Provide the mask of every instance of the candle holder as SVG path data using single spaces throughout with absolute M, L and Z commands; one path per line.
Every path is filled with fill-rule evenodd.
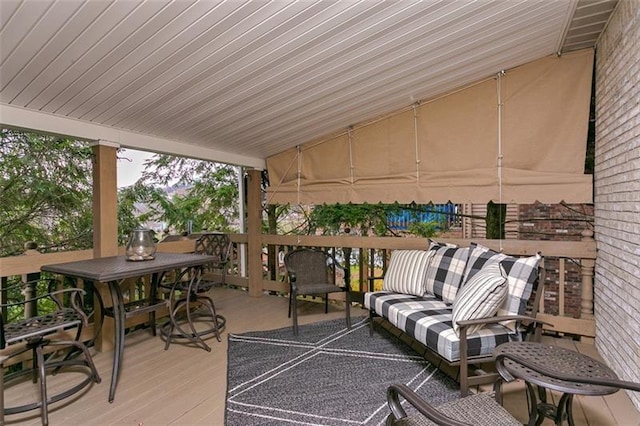
M 148 229 L 137 229 L 132 231 L 129 241 L 126 247 L 125 255 L 127 260 L 132 261 L 138 261 L 153 260 L 156 249 L 152 231 Z

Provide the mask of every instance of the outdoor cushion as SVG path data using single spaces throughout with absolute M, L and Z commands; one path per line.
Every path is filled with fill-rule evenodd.
M 386 318 L 392 324 L 397 327 L 399 313 L 405 311 L 426 309 L 427 310 L 445 310 L 449 309 L 444 302 L 432 296 L 426 295 L 422 297 L 412 295 L 383 291 L 365 293 L 364 304 L 366 309 L 373 310 L 379 315 Z
M 506 273 L 509 285 L 507 296 L 502 306 L 497 313 L 498 316 L 512 315 L 524 315 L 526 311 L 527 303 L 531 296 L 534 284 L 538 276 L 538 266 L 542 258 L 538 253 L 534 256 L 520 258 L 508 257 L 500 262 Z M 515 332 L 515 321 L 509 321 L 501 323 Z
M 508 257 L 508 255 L 497 252 L 479 244 L 472 242 L 470 245 L 470 251 L 469 251 L 464 273 L 463 283 L 465 283 L 484 267 L 486 265 L 493 263 L 497 263 Z
M 531 257 L 515 257 L 496 252 L 488 248 L 472 242 L 467 262 L 464 277 L 465 283 L 483 268 L 493 263 L 500 263 L 503 267 L 506 273 L 508 282 L 508 292 L 504 302 L 496 314 L 500 316 L 509 315 L 523 315 L 526 310 L 526 304 L 530 297 L 533 290 L 533 286 L 538 275 L 537 272 L 538 266 L 542 258 L 539 254 Z M 504 321 L 503 325 L 513 331 L 515 331 L 515 321 Z
M 421 297 L 380 291 L 364 293 L 365 308 L 372 310 L 378 315 L 385 317 L 389 322 L 450 362 L 460 361 L 460 341 L 452 326 L 452 310 L 450 306 L 432 296 L 426 295 Z M 491 354 L 497 345 L 519 338 L 512 334 L 504 327 L 499 324 L 491 324 L 467 336 L 469 356 L 486 356 Z
M 459 327 L 457 322 L 463 320 L 486 318 L 494 316 L 503 303 L 507 294 L 508 287 L 506 275 L 502 267 L 499 263 L 493 263 L 483 268 L 476 274 L 460 289 L 452 307 L 452 324 L 455 332 L 459 337 Z M 483 325 L 474 325 L 467 328 L 467 333 L 470 334 L 475 332 L 483 327 Z
M 425 275 L 429 260 L 433 252 L 422 250 L 394 250 L 391 254 L 390 264 L 384 278 L 382 290 L 421 296 L 425 293 Z
M 468 247 L 463 248 L 431 242 L 429 249 L 433 254 L 430 260 L 427 270 L 425 283 L 426 289 L 426 293 L 441 299 L 446 303 L 453 303 L 459 288 L 462 282 L 469 251 Z

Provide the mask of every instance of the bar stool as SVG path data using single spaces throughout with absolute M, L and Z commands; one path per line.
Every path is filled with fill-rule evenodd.
M 193 344 L 211 352 L 210 346 L 203 340 L 213 336 L 220 342 L 220 332 L 226 327 L 226 320 L 223 316 L 216 313 L 214 302 L 209 293 L 214 286 L 220 284 L 224 286 L 231 247 L 231 242 L 227 234 L 217 233 L 204 233 L 195 242 L 195 252 L 206 255 L 215 256 L 216 260 L 197 269 L 193 273 L 187 280 L 178 279 L 164 288 L 169 288 L 170 312 L 170 319 L 161 327 L 161 332 L 165 339 L 165 350 L 167 350 L 172 341 L 181 340 Z M 208 323 L 203 329 L 196 326 L 201 323 Z
M 100 383 L 101 379 L 96 369 L 89 351 L 85 345 L 79 340 L 84 326 L 88 325 L 88 319 L 81 307 L 84 290 L 76 288 L 53 290 L 55 280 L 49 280 L 46 294 L 37 295 L 38 282 L 20 283 L 5 289 L 9 295 L 21 294 L 34 295 L 17 302 L 1 304 L 3 313 L 10 309 L 19 309 L 24 306 L 25 312 L 37 312 L 37 301 L 50 298 L 55 304 L 55 311 L 43 314 L 35 314 L 19 321 L 5 322 L 4 314 L 0 316 L 0 349 L 5 350 L 0 358 L 2 369 L 0 376 L 0 401 L 2 409 L 0 413 L 0 424 L 4 424 L 4 416 L 29 411 L 39 408 L 43 425 L 48 425 L 48 405 L 74 395 L 92 383 Z M 34 383 L 40 382 L 40 401 L 5 408 L 4 389 L 26 374 L 32 374 Z M 82 381 L 52 396 L 47 395 L 47 371 L 51 370 L 53 374 L 64 373 L 67 367 L 73 367 L 76 372 L 80 366 L 87 376 Z M 4 366 L 11 359 L 29 351 L 33 352 L 33 367 L 12 373 L 4 377 Z M 56 333 L 75 328 L 77 330 L 72 340 L 56 338 Z M 55 357 L 55 353 L 46 355 L 51 347 L 72 350 L 60 359 Z

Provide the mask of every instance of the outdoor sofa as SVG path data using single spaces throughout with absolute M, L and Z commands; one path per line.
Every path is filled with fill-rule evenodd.
M 528 257 L 515 257 L 506 255 L 474 243 L 467 248 L 432 242 L 427 250 L 396 250 L 392 252 L 389 266 L 385 274 L 382 291 L 373 291 L 373 280 L 370 280 L 370 291 L 364 294 L 364 304 L 370 314 L 371 331 L 373 335 L 375 318 L 379 316 L 423 345 L 441 361 L 450 366 L 459 367 L 459 379 L 462 396 L 466 396 L 470 386 L 494 382 L 498 374 L 470 367 L 492 362 L 492 353 L 497 346 L 505 342 L 522 340 L 528 335 L 540 337 L 541 323 L 535 319 L 544 282 L 544 271 L 541 254 Z

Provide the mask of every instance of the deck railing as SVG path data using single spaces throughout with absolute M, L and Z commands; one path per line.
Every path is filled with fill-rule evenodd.
M 584 340 L 591 340 L 595 335 L 595 325 L 593 307 L 593 281 L 596 252 L 596 246 L 591 234 L 585 231 L 582 241 L 569 242 L 565 241 L 473 240 L 478 243 L 510 255 L 529 256 L 539 252 L 545 257 L 545 266 L 547 270 L 547 283 L 540 316 L 554 325 L 552 331 L 580 336 Z M 318 247 L 334 250 L 337 256 L 344 264 L 349 263 L 345 276 L 357 298 L 357 294 L 366 291 L 367 277 L 379 275 L 386 267 L 385 260 L 392 249 L 423 249 L 428 247 L 429 240 L 422 238 L 364 237 L 347 235 L 337 236 L 300 236 L 262 235 L 263 275 L 261 280 L 250 280 L 261 285 L 261 291 L 286 294 L 289 290 L 281 260 L 284 253 L 296 247 Z M 24 279 L 36 277 L 42 265 L 86 259 L 93 257 L 93 250 L 41 254 L 35 250 L 27 250 L 24 255 L 0 259 L 0 277 L 3 287 L 9 277 L 20 276 Z M 246 234 L 231 234 L 234 250 L 226 280 L 227 284 L 247 289 L 249 282 L 246 254 L 248 238 Z M 194 250 L 195 240 L 186 238 L 182 240 L 158 244 L 158 252 L 190 252 Z M 458 239 L 442 240 L 466 247 L 472 240 Z M 568 309 L 567 306 L 580 306 L 576 309 Z M 130 286 L 141 285 L 131 281 Z M 124 255 L 124 247 L 119 248 Z M 6 297 L 3 291 L 0 297 Z

